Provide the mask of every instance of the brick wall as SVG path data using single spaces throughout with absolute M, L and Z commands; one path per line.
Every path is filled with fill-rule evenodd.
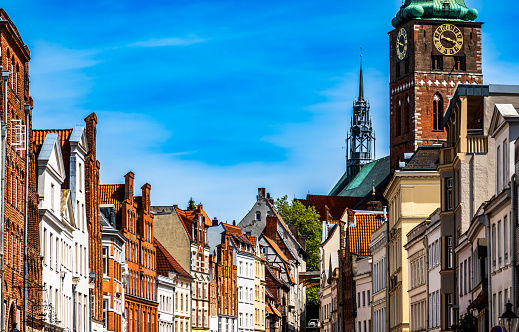
M 390 136 L 391 158 L 391 166 L 392 170 L 398 169 L 398 161 L 404 161 L 403 154 L 407 152 L 414 152 L 419 145 L 428 145 L 445 141 L 446 134 L 443 128 L 434 128 L 433 113 L 433 103 L 436 95 L 441 96 L 444 114 L 447 108 L 458 83 L 483 83 L 481 63 L 481 23 L 470 22 L 451 22 L 416 20 L 408 23 L 394 30 L 389 33 L 390 47 L 390 115 L 391 129 Z M 462 70 L 455 70 L 455 56 L 441 56 L 443 63 L 443 70 L 432 70 L 431 55 L 439 55 L 434 46 L 433 35 L 437 27 L 444 23 L 452 23 L 462 30 L 464 42 L 462 49 L 457 56 L 465 55 L 466 68 Z M 408 59 L 397 63 L 396 50 L 396 36 L 401 27 L 407 29 L 408 37 Z M 406 60 L 409 69 L 406 74 Z
M 217 253 L 216 276 L 218 287 L 219 301 L 220 305 L 218 309 L 218 315 L 224 315 L 237 316 L 237 307 L 238 303 L 237 294 L 237 269 L 233 261 L 233 247 L 230 243 L 231 239 L 230 235 L 224 232 L 221 237 L 221 243 L 217 247 Z

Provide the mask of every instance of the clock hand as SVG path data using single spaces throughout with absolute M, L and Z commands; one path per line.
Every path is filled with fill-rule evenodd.
M 442 39 L 450 42 L 454 44 L 456 43 L 455 41 L 448 37 L 446 37 L 442 35 L 441 38 Z

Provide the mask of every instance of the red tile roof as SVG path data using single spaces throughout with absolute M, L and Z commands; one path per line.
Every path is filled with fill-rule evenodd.
M 356 225 L 352 227 L 348 227 L 349 239 L 350 253 L 362 256 L 372 256 L 369 243 L 372 241 L 372 235 L 381 225 L 382 214 L 372 213 L 356 213 L 352 210 L 348 210 L 350 221 L 351 222 L 354 216 Z
M 125 184 L 100 184 L 99 187 L 99 200 L 100 204 L 113 204 L 115 207 L 115 213 L 117 214 L 122 206 L 122 202 L 124 201 L 125 197 L 124 188 L 125 190 Z
M 361 197 L 334 196 L 320 195 L 307 195 L 306 199 L 296 199 L 306 206 L 314 206 L 316 210 L 319 214 L 322 220 L 327 220 L 326 215 L 328 211 L 331 216 L 331 220 L 340 220 L 343 214 L 346 209 L 354 207 L 356 203 L 360 201 Z
M 231 235 L 234 243 L 237 250 L 240 250 L 240 246 L 237 244 L 239 243 L 246 245 L 253 247 L 249 249 L 244 247 L 241 251 L 243 251 L 252 253 L 254 249 L 254 247 L 248 236 L 242 233 L 241 229 L 237 226 L 232 225 L 224 223 L 222 223 L 223 226 L 226 231 L 227 232 Z
M 192 236 L 191 231 L 192 226 L 191 226 L 195 220 L 196 216 L 197 210 L 184 210 L 178 208 L 178 207 L 174 207 L 177 214 L 180 218 L 184 226 L 184 228 L 190 240 L 192 240 Z M 200 208 L 199 210 L 203 217 L 205 217 L 205 225 L 207 226 L 211 226 L 212 224 L 211 220 L 203 209 L 204 208 Z
M 256 245 L 257 237 L 251 236 L 247 236 L 252 244 L 253 244 L 253 245 L 255 249 Z
M 162 245 L 155 237 L 154 239 L 154 243 L 156 250 L 156 270 L 158 274 L 165 276 L 169 276 L 169 272 L 173 272 L 184 276 L 191 277 L 191 275 L 181 267 L 181 266 L 175 259 Z
M 285 263 L 289 263 L 289 261 L 288 259 L 280 249 L 276 243 L 272 240 L 266 236 L 262 235 L 265 239 Z

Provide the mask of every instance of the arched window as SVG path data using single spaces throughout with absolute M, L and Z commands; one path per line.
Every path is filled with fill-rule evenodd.
M 395 128 L 396 126 L 396 136 L 400 136 L 401 132 L 402 125 L 401 122 L 401 101 L 398 97 L 397 103 L 396 118 Z
M 443 101 L 442 96 L 438 93 L 436 93 L 433 99 L 433 130 L 443 131 L 444 127 L 443 126 L 443 112 L 444 110 L 443 105 Z

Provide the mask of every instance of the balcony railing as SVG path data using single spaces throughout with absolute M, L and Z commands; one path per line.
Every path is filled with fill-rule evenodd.
M 469 135 L 471 136 L 467 136 L 467 153 L 484 153 L 488 152 L 488 138 L 487 136 L 479 135 Z
M 456 154 L 459 153 L 466 153 L 471 154 L 484 153 L 488 152 L 488 136 L 480 135 L 467 135 L 466 140 L 466 151 L 462 151 L 462 138 L 459 138 L 453 147 L 444 148 L 440 150 L 440 164 L 445 164 L 452 163 Z

